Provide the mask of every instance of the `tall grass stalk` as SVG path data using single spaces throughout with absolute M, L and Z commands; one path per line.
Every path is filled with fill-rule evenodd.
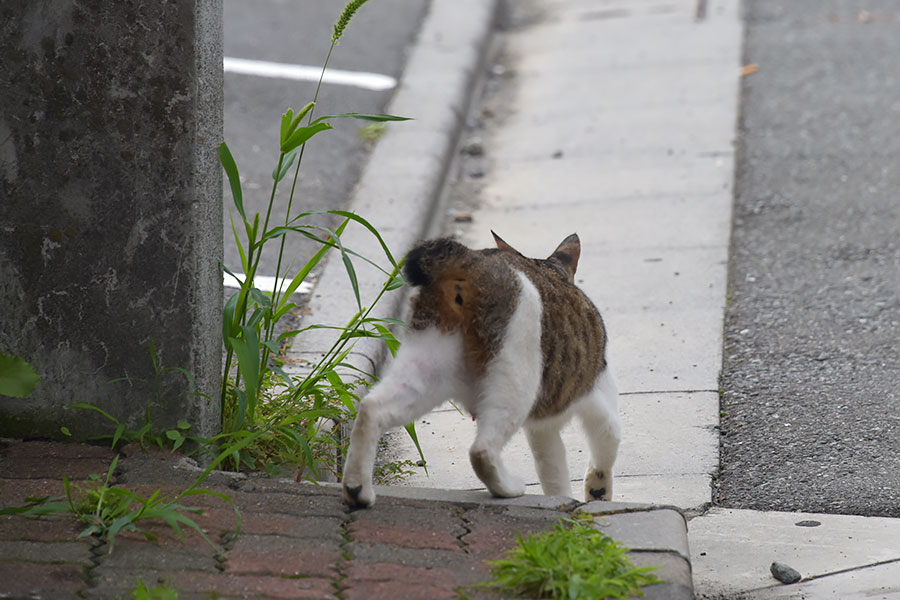
M 256 467 L 256 458 L 268 459 L 274 456 L 290 461 L 290 456 L 299 454 L 310 467 L 316 458 L 309 442 L 318 436 L 316 428 L 321 419 L 345 420 L 355 415 L 354 381 L 345 381 L 338 370 L 349 366 L 344 362 L 356 339 L 364 336 L 383 340 L 393 353 L 398 345 L 389 327 L 398 321 L 372 318 L 371 311 L 385 293 L 403 286 L 399 265 L 378 231 L 363 217 L 344 210 L 312 211 L 292 215 L 303 156 L 310 138 L 333 128 L 332 122 L 339 119 L 357 119 L 380 123 L 407 120 L 393 115 L 348 113 L 313 118 L 323 78 L 334 49 L 353 15 L 366 1 L 355 0 L 347 4 L 337 23 L 312 101 L 296 112 L 289 108 L 282 116 L 278 154 L 264 217 L 246 212 L 237 164 L 224 141 L 218 148 L 219 158 L 228 179 L 233 200 L 232 229 L 245 276 L 238 291 L 225 303 L 223 322 L 225 357 L 221 388 L 222 433 L 213 440 L 225 453 L 232 468 Z M 290 298 L 331 249 L 340 254 L 358 310 L 343 328 L 312 325 L 275 336 L 276 324 L 295 307 Z M 310 329 L 334 328 L 337 340 L 305 377 L 290 377 L 272 358 L 280 352 L 280 344 Z M 301 235 L 322 245 L 288 281 L 284 261 L 286 236 Z M 341 238 L 347 227 L 361 227 L 376 238 L 384 255 L 377 262 L 344 246 Z M 355 259 L 376 266 L 385 276 L 385 283 L 375 297 L 364 306 L 357 281 Z M 278 240 L 274 288 L 263 292 L 253 284 L 266 246 Z M 294 170 L 287 201 L 284 223 L 275 227 L 270 225 L 278 188 L 292 166 Z M 335 230 L 305 221 L 316 214 L 342 218 Z

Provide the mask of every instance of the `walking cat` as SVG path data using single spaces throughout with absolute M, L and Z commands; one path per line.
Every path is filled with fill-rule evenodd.
M 589 446 L 590 460 L 585 477 L 584 500 L 612 498 L 613 468 L 622 431 L 617 411 L 618 391 L 606 360 L 606 331 L 597 307 L 573 283 L 580 252 L 580 241 L 575 233 L 566 238 L 546 260 L 526 258 L 494 233 L 497 248 L 472 250 L 453 240 L 439 239 L 421 242 L 410 251 L 402 272 L 410 285 L 420 290 L 413 300 L 409 334 L 380 383 L 373 387 L 361 404 L 351 437 L 343 478 L 344 501 L 352 507 L 369 507 L 375 502 L 372 474 L 378 440 L 387 429 L 414 421 L 451 398 L 464 407 L 477 423 L 476 438 L 470 449 L 470 461 L 477 476 L 495 497 L 515 497 L 525 494 L 524 482 L 509 472 L 501 460 L 500 452 L 516 431 L 524 427 L 545 495 L 571 496 L 570 480 L 560 430 L 574 414 L 580 418 Z

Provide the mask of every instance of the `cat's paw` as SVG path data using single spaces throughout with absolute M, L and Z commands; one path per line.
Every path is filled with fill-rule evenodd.
M 344 503 L 348 505 L 351 509 L 367 508 L 372 506 L 375 501 L 375 495 L 374 490 L 371 484 L 367 485 L 360 483 L 355 485 L 351 482 L 344 481 L 343 486 L 343 497 Z
M 595 500 L 610 501 L 612 498 L 612 482 L 611 473 L 600 469 L 589 468 L 585 476 L 584 485 L 584 496 L 586 503 Z
M 493 484 L 487 486 L 490 492 L 494 497 L 505 498 L 512 498 L 521 496 L 525 494 L 525 483 L 520 478 L 509 476 L 491 483 Z

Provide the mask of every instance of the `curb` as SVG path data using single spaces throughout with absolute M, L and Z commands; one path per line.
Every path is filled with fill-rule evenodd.
M 597 529 L 629 549 L 629 557 L 636 567 L 657 567 L 655 573 L 664 583 L 643 588 L 645 599 L 692 600 L 694 596 L 686 517 L 678 507 L 643 504 L 593 501 L 585 504 L 569 498 L 538 495 L 529 495 L 506 499 L 491 497 L 484 491 L 376 486 L 377 496 L 440 502 L 448 502 L 459 505 L 484 507 L 502 506 L 511 510 L 534 509 L 557 511 L 568 513 L 579 511 L 595 516 Z
M 387 114 L 415 115 L 415 120 L 389 127 L 374 149 L 355 189 L 349 210 L 365 218 L 379 231 L 397 260 L 417 241 L 427 235 L 437 211 L 444 182 L 454 156 L 457 143 L 491 38 L 499 0 L 433 0 L 406 65 L 400 84 L 386 109 Z M 325 263 L 309 302 L 305 323 L 343 325 L 358 311 L 343 263 L 332 256 Z M 293 360 L 315 362 L 330 348 L 334 340 L 333 330 L 309 330 L 288 356 Z M 365 373 L 375 373 L 384 357 L 384 345 L 374 340 L 360 339 L 346 362 Z M 380 245 L 368 232 L 353 223 L 342 237 L 342 243 L 364 256 L 386 265 Z M 385 281 L 385 274 L 356 260 L 358 284 L 363 305 L 375 297 Z M 395 293 L 382 300 L 372 316 L 393 317 L 403 312 L 405 293 Z

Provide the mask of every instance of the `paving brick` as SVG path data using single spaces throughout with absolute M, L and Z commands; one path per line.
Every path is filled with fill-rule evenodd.
M 270 492 L 261 493 L 226 490 L 233 503 L 242 511 L 253 512 L 266 512 L 309 517 L 327 517 L 343 519 L 346 515 L 346 510 L 340 496 L 336 493 L 329 495 L 311 495 L 298 493 Z M 224 505 L 221 499 L 210 496 L 193 496 L 189 498 L 191 504 L 196 506 L 220 508 Z
M 181 536 L 168 523 L 160 521 L 138 523 L 141 531 L 129 531 L 121 532 L 116 536 L 114 553 L 126 541 L 140 545 L 149 542 L 143 532 L 145 532 L 154 537 L 150 543 L 156 546 L 178 553 L 194 553 L 214 555 L 221 547 L 222 538 L 220 534 L 214 531 L 207 534 L 206 539 L 191 527 L 181 525 Z
M 24 505 L 26 498 L 59 497 L 64 496 L 64 486 L 62 480 L 50 479 L 17 479 L 16 478 L 0 478 L 0 506 L 5 507 Z
M 175 575 L 172 580 L 172 585 L 180 591 L 215 592 L 230 598 L 253 598 L 316 599 L 326 599 L 335 598 L 333 582 L 330 578 L 239 575 L 223 573 L 196 573 L 182 572 Z
M 221 597 L 249 599 L 264 598 L 330 599 L 335 598 L 332 580 L 323 578 L 293 578 L 274 576 L 239 575 L 217 572 L 184 570 L 175 572 L 133 568 L 129 569 L 107 569 L 95 580 L 95 584 L 86 595 L 91 598 L 108 599 L 118 595 L 124 598 L 130 597 L 130 592 L 139 580 L 149 587 L 166 584 L 177 590 L 181 599 Z
M 552 528 L 558 521 L 560 512 L 536 509 L 520 509 L 516 517 L 512 516 L 507 508 L 492 508 L 473 509 L 465 512 L 465 518 L 471 531 L 462 537 L 466 551 L 484 560 L 496 560 L 517 543 L 517 533 L 523 537 L 544 532 Z
M 344 547 L 352 560 L 367 563 L 382 563 L 389 562 L 400 565 L 425 568 L 450 567 L 460 567 L 473 559 L 457 549 L 452 550 L 402 547 L 386 544 L 365 544 L 353 542 Z
M 80 524 L 70 517 L 53 517 L 49 516 L 35 517 L 16 515 L 0 517 L 0 540 L 13 541 L 54 542 L 74 541 L 83 528 Z
M 348 531 L 351 539 L 356 542 L 374 544 L 389 544 L 409 548 L 436 548 L 448 550 L 460 550 L 461 544 L 458 538 L 468 531 L 460 517 L 461 511 L 458 507 L 433 505 L 428 508 L 401 504 L 394 504 L 388 507 L 381 506 L 377 509 L 366 511 L 355 511 L 348 526 Z
M 0 563 L 0 598 L 50 598 L 64 600 L 77 597 L 87 586 L 84 574 L 84 567 L 76 564 L 41 564 L 32 562 L 4 561 Z
M 294 538 L 285 536 L 268 536 L 246 535 L 238 538 L 233 548 L 226 555 L 226 572 L 245 574 L 271 574 L 290 577 L 297 576 L 320 577 L 329 578 L 337 576 L 336 564 L 341 560 L 342 552 L 338 544 L 315 540 Z
M 140 567 L 149 569 L 174 571 L 183 569 L 215 571 L 217 564 L 214 549 L 206 543 L 193 547 L 178 543 L 158 543 L 128 536 L 117 536 L 111 553 L 102 552 L 98 557 L 100 562 L 97 570 L 129 568 Z
M 425 527 L 408 527 L 389 523 L 367 522 L 354 522 L 349 525 L 348 530 L 351 538 L 357 543 L 370 544 L 387 544 L 405 548 L 430 549 L 440 549 L 458 552 L 462 552 L 461 545 L 456 535 L 445 531 L 433 531 Z M 460 528 L 460 535 L 466 531 Z
M 87 540 L 64 542 L 5 541 L 0 539 L 0 561 L 24 561 L 38 563 L 72 563 L 86 566 L 90 564 L 91 554 L 91 542 Z
M 343 539 L 341 533 L 343 526 L 343 519 L 331 517 L 304 517 L 273 513 L 245 512 L 242 515 L 243 522 L 241 535 L 262 535 L 275 534 L 285 536 L 301 538 L 313 538 L 338 544 L 342 543 Z
M 425 568 L 389 563 L 352 563 L 348 566 L 346 579 L 341 584 L 346 588 L 341 595 L 347 600 L 376 600 L 413 599 L 417 598 L 428 599 L 456 599 L 460 596 L 453 590 L 463 584 L 454 570 L 438 568 Z
M 69 460 L 87 458 L 99 458 L 111 461 L 117 453 L 105 445 L 74 444 L 66 442 L 36 441 L 17 441 L 0 448 L 0 461 L 7 459 L 32 458 L 49 459 L 62 459 Z
M 105 476 L 110 464 L 110 460 L 105 458 L 73 458 L 17 457 L 13 459 L 0 456 L 0 471 L 7 477 L 21 479 L 61 479 L 65 477 L 71 479 L 86 479 L 93 474 Z

